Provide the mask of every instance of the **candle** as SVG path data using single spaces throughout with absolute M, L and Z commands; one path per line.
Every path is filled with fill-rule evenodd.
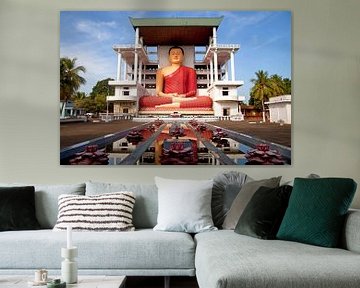
M 70 226 L 67 226 L 67 247 L 68 249 L 72 248 L 72 226 L 68 225 Z

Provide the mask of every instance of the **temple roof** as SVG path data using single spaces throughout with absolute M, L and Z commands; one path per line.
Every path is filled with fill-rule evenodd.
M 148 46 L 167 45 L 186 45 L 205 46 L 209 44 L 209 39 L 213 34 L 212 30 L 215 26 L 217 30 L 224 17 L 204 17 L 170 18 L 130 18 L 130 21 L 135 30 L 135 28 L 139 27 L 139 36 L 143 38 L 143 44 Z

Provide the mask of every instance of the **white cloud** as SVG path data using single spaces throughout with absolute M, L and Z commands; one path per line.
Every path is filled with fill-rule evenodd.
M 256 26 L 270 20 L 272 16 L 273 16 L 275 12 L 269 11 L 252 11 L 240 13 L 236 12 L 237 11 L 232 12 L 226 11 L 224 14 L 224 18 L 223 22 L 226 22 L 226 35 L 230 38 L 239 35 L 239 32 L 250 29 L 252 30 Z
M 117 26 L 115 21 L 107 22 L 98 22 L 92 21 L 86 20 L 88 21 L 80 21 L 75 24 L 75 29 L 80 32 L 85 34 L 89 37 L 96 40 L 101 41 L 110 39 L 113 35 L 111 30 L 116 28 Z

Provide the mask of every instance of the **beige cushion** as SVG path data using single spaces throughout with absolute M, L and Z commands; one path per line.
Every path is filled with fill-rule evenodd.
M 282 176 L 272 178 L 249 182 L 243 185 L 233 202 L 230 209 L 227 214 L 222 225 L 223 229 L 234 230 L 239 219 L 250 200 L 257 190 L 262 186 L 272 188 L 278 187 Z

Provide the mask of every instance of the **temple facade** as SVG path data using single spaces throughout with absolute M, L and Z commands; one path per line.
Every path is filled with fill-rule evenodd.
M 131 114 L 135 116 L 148 115 L 167 115 L 175 112 L 187 115 L 208 115 L 220 117 L 242 116 L 239 103 L 245 100 L 245 96 L 240 96 L 238 91 L 244 82 L 235 79 L 235 56 L 240 48 L 240 44 L 222 44 L 217 41 L 217 30 L 222 21 L 223 17 L 211 18 L 129 18 L 134 30 L 134 43 L 119 44 L 112 46 L 117 55 L 117 72 L 116 79 L 108 83 L 115 87 L 115 95 L 107 96 L 107 101 L 111 106 L 114 114 Z M 195 69 L 197 76 L 197 95 L 211 97 L 213 103 L 211 108 L 202 109 L 198 108 L 187 109 L 183 108 L 170 109 L 146 108 L 138 106 L 140 97 L 153 95 L 155 98 L 156 73 L 159 68 L 168 65 L 168 49 L 175 45 L 183 48 L 185 56 L 184 65 Z

